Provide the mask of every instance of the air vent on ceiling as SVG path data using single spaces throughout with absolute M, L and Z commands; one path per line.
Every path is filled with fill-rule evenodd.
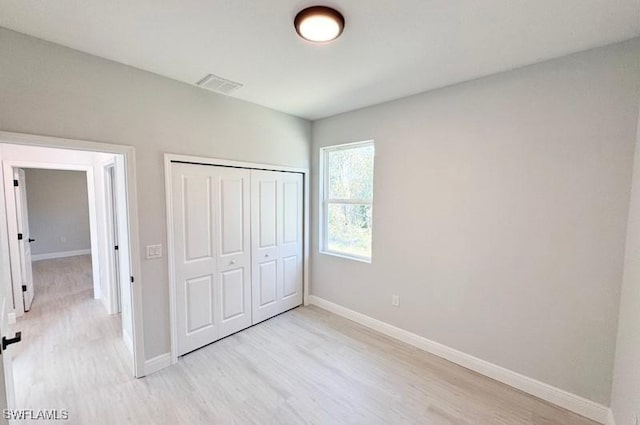
M 228 95 L 235 91 L 243 86 L 242 84 L 237 82 L 231 81 L 213 74 L 209 74 L 195 84 L 197 85 L 218 93 Z

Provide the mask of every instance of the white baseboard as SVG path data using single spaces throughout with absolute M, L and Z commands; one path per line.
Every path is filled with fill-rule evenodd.
M 15 324 L 16 322 L 16 314 L 15 312 L 11 312 L 9 313 L 8 314 L 8 324 Z
M 168 351 L 167 353 L 162 354 L 145 361 L 144 366 L 145 377 L 146 376 L 158 371 L 171 365 L 171 355 Z
M 91 254 L 91 249 L 81 249 L 83 250 L 78 250 L 57 252 L 40 254 L 36 254 L 32 255 L 32 260 L 35 261 L 61 258 Z
M 608 407 L 523 375 L 428 339 L 413 333 L 349 309 L 316 296 L 312 295 L 309 298 L 309 303 L 368 327 L 388 336 L 399 340 L 498 381 L 573 412 L 603 424 L 608 424 L 610 411 Z

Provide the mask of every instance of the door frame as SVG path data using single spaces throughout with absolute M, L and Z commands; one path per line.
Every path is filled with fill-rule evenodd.
M 81 151 L 98 152 L 122 155 L 124 162 L 123 172 L 126 195 L 126 209 L 127 223 L 121 223 L 128 226 L 129 258 L 130 275 L 135 278 L 132 284 L 132 298 L 131 302 L 132 324 L 132 374 L 136 377 L 141 377 L 145 375 L 144 368 L 145 357 L 144 350 L 142 290 L 142 279 L 140 259 L 141 255 L 139 233 L 136 179 L 136 165 L 135 148 L 131 146 L 45 136 L 11 132 L 0 131 L 0 143 L 40 147 L 66 149 Z M 8 247 L 9 240 L 8 235 L 4 188 L 5 184 L 0 184 L 0 290 L 7 291 L 11 288 L 12 277 L 10 271 L 10 259 Z
M 167 225 L 167 252 L 169 283 L 170 319 L 171 365 L 178 362 L 177 348 L 177 309 L 175 296 L 176 284 L 174 277 L 175 250 L 174 243 L 172 198 L 173 200 L 171 162 L 179 162 L 212 166 L 217 166 L 261 170 L 299 173 L 303 175 L 303 288 L 303 305 L 309 305 L 309 284 L 310 212 L 310 173 L 308 168 L 301 168 L 269 164 L 248 162 L 215 158 L 166 153 L 164 153 L 165 192 Z
M 15 192 L 13 188 L 13 174 L 15 169 L 42 169 L 72 171 L 86 171 L 86 177 L 90 232 L 90 243 L 92 254 L 92 266 L 94 298 L 98 300 L 101 296 L 98 250 L 97 214 L 95 202 L 95 180 L 92 166 L 22 160 L 1 160 L 4 176 L 5 203 L 8 235 L 18 234 Z M 21 294 L 21 271 L 18 266 L 20 261 L 20 251 L 17 239 L 9 237 L 9 252 L 13 285 L 13 302 L 15 315 L 11 321 L 25 313 L 23 304 L 19 303 L 16 294 Z

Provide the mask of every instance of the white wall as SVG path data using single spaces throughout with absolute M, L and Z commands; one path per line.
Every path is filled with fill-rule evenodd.
M 163 153 L 170 152 L 300 167 L 309 167 L 310 125 L 307 121 L 232 98 L 217 95 L 195 87 L 0 28 L 0 130 L 71 138 L 134 146 L 136 150 L 137 181 L 141 245 L 162 244 L 166 248 L 166 224 L 164 194 Z M 148 359 L 169 351 L 169 318 L 167 264 L 166 257 L 158 260 L 141 260 L 143 293 L 145 355 Z
M 42 169 L 25 169 L 30 236 L 36 240 L 31 245 L 32 255 L 66 252 L 67 251 L 90 250 L 90 235 L 86 172 L 78 171 L 48 170 Z
M 637 142 L 636 146 L 631 201 L 628 224 L 624 277 L 621 296 L 619 323 L 612 392 L 611 407 L 615 417 L 617 425 L 636 425 L 636 416 L 640 421 L 640 122 L 639 120 Z
M 591 51 L 314 122 L 312 129 L 314 167 L 318 162 L 318 151 L 321 146 L 372 139 L 376 142 L 372 265 L 318 254 L 318 193 L 313 194 L 312 294 L 509 369 L 606 405 L 609 404 L 626 226 L 640 90 L 640 38 L 629 42 Z M 400 294 L 400 308 L 391 307 L 391 295 Z M 311 187 L 317 188 L 317 168 Z

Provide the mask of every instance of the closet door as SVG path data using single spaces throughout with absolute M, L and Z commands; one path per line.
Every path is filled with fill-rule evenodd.
M 172 163 L 172 199 L 174 242 L 174 267 L 176 290 L 177 341 L 178 355 L 182 355 L 251 325 L 250 236 L 250 172 L 246 170 L 212 166 Z
M 257 323 L 302 304 L 303 260 L 303 198 L 302 175 L 297 173 L 251 170 L 252 241 L 252 289 L 253 323 Z

